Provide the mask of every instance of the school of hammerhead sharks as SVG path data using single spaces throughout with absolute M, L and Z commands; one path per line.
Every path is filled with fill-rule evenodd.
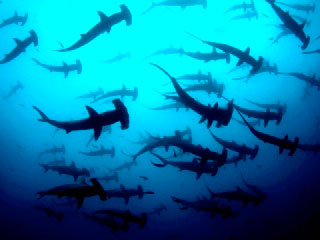
M 121 185 L 119 189 L 105 190 L 100 182 L 119 181 L 118 172 L 123 169 L 129 169 L 137 164 L 138 157 L 146 153 L 151 154 L 157 162 L 151 161 L 152 165 L 159 168 L 170 166 L 195 173 L 197 181 L 203 174 L 215 176 L 221 167 L 227 164 L 235 164 L 248 158 L 255 159 L 259 152 L 259 145 L 249 146 L 245 144 L 223 139 L 213 134 L 212 128 L 227 127 L 231 121 L 236 121 L 249 129 L 258 141 L 273 145 L 280 155 L 286 150 L 289 156 L 293 156 L 297 150 L 319 153 L 320 149 L 320 143 L 306 144 L 299 142 L 299 137 L 285 135 L 279 136 L 268 135 L 268 131 L 259 131 L 255 128 L 262 123 L 266 129 L 270 121 L 275 121 L 276 125 L 280 124 L 287 109 L 286 104 L 276 103 L 259 103 L 247 100 L 250 104 L 262 110 L 246 109 L 235 104 L 233 99 L 226 98 L 223 94 L 225 86 L 214 79 L 210 73 L 206 74 L 199 72 L 178 77 L 172 76 L 164 67 L 150 62 L 151 68 L 162 73 L 164 79 L 169 79 L 175 91 L 170 93 L 162 93 L 163 97 L 172 102 L 152 110 L 164 110 L 185 108 L 199 115 L 200 124 L 205 123 L 215 141 L 223 147 L 222 152 L 215 152 L 192 142 L 192 130 L 188 127 L 183 131 L 176 130 L 171 136 L 160 137 L 149 134 L 145 136 L 141 135 L 141 139 L 133 144 L 140 144 L 144 146 L 135 154 L 130 156 L 133 160 L 124 164 L 113 170 L 113 175 L 91 178 L 92 171 L 85 168 L 77 168 L 75 164 L 67 165 L 64 159 L 51 162 L 40 164 L 46 172 L 51 171 L 73 177 L 76 183 L 57 186 L 50 189 L 38 192 L 40 198 L 48 196 L 57 196 L 61 205 L 76 205 L 80 210 L 85 199 L 95 196 L 104 201 L 110 198 L 121 198 L 128 205 L 130 198 L 137 196 L 140 200 L 147 194 L 156 194 L 151 191 L 144 191 L 140 184 L 137 189 L 128 189 Z M 67 134 L 74 131 L 93 130 L 93 134 L 87 145 L 98 140 L 102 133 L 111 134 L 111 126 L 119 122 L 122 130 L 130 128 L 130 116 L 126 106 L 121 99 L 126 96 L 131 97 L 134 102 L 138 96 L 138 88 L 129 91 L 124 85 L 122 89 L 106 92 L 101 89 L 78 97 L 85 99 L 92 99 L 91 103 L 112 98 L 114 109 L 105 112 L 99 113 L 90 106 L 86 106 L 89 116 L 83 119 L 68 121 L 59 121 L 48 117 L 43 109 L 33 106 L 40 117 L 39 121 L 53 126 L 58 130 L 65 130 Z M 185 32 L 189 37 L 197 40 L 201 43 L 212 47 L 212 52 L 188 52 L 180 48 L 174 48 L 160 49 L 145 59 L 158 55 L 167 55 L 176 54 L 183 55 L 205 62 L 223 60 L 229 65 L 231 57 L 238 60 L 237 67 L 245 65 L 250 67 L 248 75 L 243 78 L 248 79 L 258 74 L 267 72 L 282 75 L 286 75 L 303 81 L 310 87 L 320 88 L 320 81 L 315 75 L 311 76 L 296 72 L 283 73 L 278 71 L 278 66 L 269 64 L 261 55 L 257 60 L 251 56 L 249 47 L 244 50 L 225 44 L 202 39 L 190 32 Z M 235 190 L 223 192 L 214 192 L 208 188 L 210 197 L 205 196 L 194 200 L 189 200 L 173 197 L 172 200 L 184 210 L 189 209 L 206 212 L 212 217 L 220 214 L 223 218 L 234 217 L 240 214 L 226 204 L 225 200 L 242 202 L 244 208 L 249 204 L 258 205 L 266 199 L 266 194 L 256 186 L 249 183 L 243 178 L 247 191 L 239 187 Z M 298 16 L 291 15 L 288 10 L 292 9 L 303 12 L 310 13 L 315 11 L 316 5 L 288 4 L 271 0 L 265 0 L 266 5 L 273 9 L 274 15 L 282 22 L 278 26 L 282 31 L 273 41 L 277 42 L 288 35 L 295 36 L 298 50 L 301 46 L 302 54 L 319 54 L 320 50 L 306 50 L 310 42 L 310 38 L 303 28 L 308 21 Z M 114 231 L 128 231 L 131 222 L 142 228 L 147 224 L 147 216 L 154 214 L 158 215 L 167 208 L 163 203 L 150 213 L 133 214 L 130 210 L 105 208 L 92 212 L 80 212 L 84 217 L 107 227 Z M 80 48 L 85 48 L 87 44 L 94 44 L 94 40 L 102 34 L 108 34 L 112 37 L 112 28 L 124 21 L 127 27 L 133 24 L 130 9 L 122 3 L 120 11 L 109 16 L 102 12 L 98 12 L 100 19 L 98 23 L 81 36 L 78 41 L 66 48 L 61 44 L 60 52 L 76 51 Z M 16 45 L 0 62 L 4 64 L 13 61 L 30 47 L 39 45 L 36 31 L 30 30 L 30 36 L 22 40 L 14 38 Z M 201 6 L 207 9 L 207 0 L 165 0 L 154 4 L 140 15 L 144 15 L 157 6 L 178 7 L 182 10 L 187 7 Z M 82 64 L 78 59 L 75 64 L 68 65 L 64 61 L 61 67 L 43 63 L 32 57 L 35 64 L 52 72 L 63 73 L 66 78 L 70 72 L 75 70 L 79 75 L 82 71 Z M 253 0 L 248 3 L 241 3 L 230 7 L 226 12 L 239 11 L 243 13 L 233 19 L 249 19 L 258 17 L 258 13 Z M 188 94 L 195 91 L 202 91 L 209 94 L 213 93 L 226 101 L 226 105 L 221 107 L 216 102 L 213 106 L 202 103 Z M 113 158 L 115 154 L 115 148 L 107 149 L 102 146 L 96 150 L 80 153 L 88 157 L 108 155 Z M 13 24 L 24 25 L 28 19 L 28 14 L 20 17 L 16 12 L 13 17 L 3 20 L 0 28 Z M 56 211 L 52 206 L 38 205 L 35 208 L 60 221 L 63 217 L 63 212 Z M 65 148 L 63 144 L 60 148 L 56 146 L 41 153 L 40 155 L 64 153 Z M 166 158 L 153 151 L 158 148 L 163 148 L 167 151 L 173 149 L 173 157 Z M 11 90 L 6 97 L 10 97 L 23 87 L 19 81 Z M 126 53 L 109 60 L 110 63 L 130 57 L 130 53 Z M 192 155 L 192 161 L 177 161 L 181 156 L 187 154 Z M 184 88 L 179 84 L 185 80 L 197 82 Z M 240 116 L 241 121 L 234 118 L 235 113 Z M 236 152 L 231 158 L 229 152 Z M 90 183 L 86 182 L 85 178 L 90 178 Z M 250 122 L 247 118 L 255 119 Z

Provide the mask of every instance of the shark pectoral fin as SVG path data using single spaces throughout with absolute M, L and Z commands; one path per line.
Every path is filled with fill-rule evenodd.
M 204 117 L 203 115 L 202 117 L 199 122 L 199 123 L 203 123 L 206 119 L 205 115 Z
M 23 42 L 22 41 L 16 38 L 14 38 L 14 40 L 18 46 L 19 45 Z
M 69 71 L 64 71 L 64 75 L 66 79 L 68 76 Z
M 265 119 L 264 122 L 264 126 L 265 128 L 268 124 L 268 121 L 270 120 Z
M 196 181 L 197 180 L 201 177 L 202 173 L 203 172 L 199 171 L 197 173 Z
M 98 126 L 94 128 L 94 135 L 95 141 L 97 141 L 101 134 L 102 130 L 102 126 Z
M 237 64 L 237 66 L 239 66 L 243 64 L 245 62 L 240 58 Z
M 212 126 L 213 120 L 212 119 L 208 119 L 207 126 L 207 128 L 210 128 Z
M 78 205 L 78 209 L 80 209 L 82 207 L 84 199 L 84 197 L 77 197 Z

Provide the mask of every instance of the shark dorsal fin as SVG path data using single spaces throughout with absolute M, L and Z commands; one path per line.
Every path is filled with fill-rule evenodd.
M 16 43 L 18 45 L 22 43 L 22 41 L 16 38 L 14 38 L 14 40 Z
M 126 90 L 126 88 L 124 84 L 122 87 L 122 90 Z
M 216 102 L 214 106 L 214 109 L 217 109 L 218 107 L 218 102 Z
M 103 12 L 99 11 L 98 10 L 98 14 L 100 18 L 100 21 L 106 21 L 108 18 Z
M 74 161 L 72 161 L 70 167 L 75 168 L 75 164 Z
M 126 190 L 123 184 L 120 184 L 120 188 L 122 191 L 126 191 Z
M 63 61 L 62 63 L 65 68 L 67 66 L 66 62 Z
M 288 140 L 288 134 L 287 134 L 284 139 L 284 141 Z
M 245 51 L 245 53 L 249 55 L 250 53 L 250 47 L 248 47 Z
M 89 106 L 86 106 L 86 108 L 89 114 L 90 118 L 94 118 L 99 116 L 99 115 L 94 109 Z
M 243 191 L 238 185 L 236 188 L 238 192 L 243 192 Z
M 19 16 L 18 15 L 17 11 L 15 11 L 14 14 L 15 17 Z
M 100 150 L 104 150 L 104 146 L 102 144 L 100 148 L 102 149 Z

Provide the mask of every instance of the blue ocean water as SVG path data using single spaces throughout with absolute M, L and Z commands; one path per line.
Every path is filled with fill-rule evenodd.
M 39 42 L 37 46 L 30 45 L 24 52 L 10 62 L 0 65 L 1 80 L 0 87 L 1 105 L 0 144 L 0 231 L 2 239 L 225 239 L 320 239 L 317 230 L 319 222 L 319 155 L 298 149 L 293 156 L 288 156 L 288 149 L 279 155 L 279 147 L 262 142 L 253 135 L 248 128 L 232 120 L 228 125 L 217 128 L 215 122 L 209 129 L 220 138 L 252 147 L 259 144 L 259 151 L 256 159 L 220 166 L 215 177 L 205 173 L 197 180 L 195 172 L 181 171 L 171 166 L 157 168 L 151 162 L 161 162 L 148 152 L 138 157 L 132 168 L 117 171 L 120 181 L 100 182 L 105 190 L 120 189 L 120 184 L 127 189 L 137 189 L 138 185 L 155 193 L 129 199 L 128 205 L 123 199 L 113 198 L 101 201 L 97 195 L 86 199 L 79 210 L 76 203 L 66 207 L 66 198 L 59 199 L 55 196 L 46 196 L 40 199 L 37 193 L 62 185 L 75 183 L 73 176 L 61 175 L 52 171 L 45 172 L 41 165 L 64 158 L 68 167 L 73 161 L 77 168 L 90 170 L 90 178 L 114 174 L 113 169 L 132 160 L 131 154 L 135 154 L 144 146 L 132 143 L 141 140 L 141 135 L 155 139 L 174 135 L 176 130 L 182 131 L 189 127 L 192 131 L 192 142 L 218 153 L 222 153 L 223 147 L 212 138 L 205 122 L 199 124 L 201 116 L 190 109 L 157 111 L 151 109 L 170 103 L 161 93 L 176 91 L 169 78 L 150 63 L 158 64 L 176 78 L 185 74 L 210 73 L 214 79 L 225 85 L 223 96 L 242 107 L 259 111 L 267 111 L 250 104 L 247 100 L 267 104 L 279 102 L 288 106 L 279 125 L 271 120 L 265 128 L 262 124 L 254 128 L 260 131 L 282 139 L 288 134 L 290 141 L 299 136 L 300 144 L 316 144 L 319 140 L 319 89 L 316 83 L 314 88 L 300 80 L 280 73 L 295 72 L 318 78 L 319 66 L 319 54 L 303 54 L 300 40 L 291 33 L 273 44 L 274 40 L 281 31 L 278 27 L 282 22 L 268 3 L 263 0 L 255 0 L 255 10 L 258 14 L 258 18 L 235 20 L 231 19 L 250 11 L 241 9 L 225 12 L 232 6 L 244 3 L 236 0 L 222 1 L 207 0 L 207 6 L 192 6 L 183 8 L 172 6 L 156 6 L 144 14 L 153 1 L 140 0 L 107 1 L 59 0 L 28 1 L 4 0 L 0 2 L 0 21 L 13 17 L 16 11 L 19 16 L 29 15 L 25 24 L 12 24 L 0 28 L 0 60 L 18 45 L 13 39 L 23 40 L 30 36 L 30 30 L 35 30 Z M 110 132 L 103 132 L 98 140 L 86 145 L 94 130 L 67 132 L 37 120 L 41 117 L 32 107 L 36 106 L 54 120 L 67 121 L 88 118 L 86 106 L 90 106 L 99 113 L 115 110 L 111 101 L 119 97 L 129 111 L 129 129 L 122 130 L 119 123 L 112 124 Z M 233 80 L 250 74 L 251 67 L 237 67 L 238 59 L 232 55 L 229 65 L 224 59 L 206 62 L 191 58 L 183 53 L 150 56 L 157 51 L 169 48 L 182 49 L 186 52 L 212 52 L 212 47 L 192 37 L 188 33 L 209 41 L 227 44 L 244 51 L 250 46 L 250 55 L 257 59 L 261 56 L 272 65 L 277 64 L 278 72 L 256 74 L 247 80 Z M 218 200 L 220 205 L 229 206 L 240 215 L 232 217 L 194 210 L 191 206 L 187 209 L 172 200 L 172 196 L 193 202 L 210 196 L 207 187 L 216 193 L 236 191 L 237 187 L 247 190 L 243 177 L 246 182 L 259 188 L 265 195 L 264 201 L 258 205 L 250 204 L 244 208 L 239 201 Z M 147 223 L 142 229 L 132 222 L 128 231 L 113 231 L 107 226 L 85 218 L 83 214 L 107 208 L 122 210 L 130 210 L 133 214 L 149 213 L 163 204 L 167 207 L 161 214 L 147 214 Z M 57 50 L 71 46 L 100 21 L 98 10 L 109 16 L 120 12 L 120 4 L 126 4 L 132 15 L 132 24 L 127 27 L 124 21 L 114 25 L 109 33 L 104 32 L 87 44 L 73 51 L 61 52 Z M 306 51 L 319 50 L 319 11 L 317 1 L 315 11 L 307 13 L 278 4 L 283 9 L 306 20 L 304 31 L 312 39 Z M 122 89 L 124 85 L 128 91 L 138 87 L 138 98 L 116 96 L 95 103 L 78 97 L 102 88 L 105 92 Z M 35 63 L 33 58 L 45 64 L 59 66 L 63 63 L 73 64 L 79 59 L 83 68 L 81 74 L 70 72 L 66 78 L 63 73 L 51 72 Z M 225 108 L 228 102 L 214 94 L 198 91 L 188 93 L 199 102 Z M 191 154 L 180 154 L 177 148 L 171 146 L 167 152 L 164 147 L 153 150 L 165 158 L 178 154 L 173 160 L 191 162 L 195 156 Z M 102 144 L 106 149 L 115 146 L 115 156 L 88 157 L 80 153 L 99 150 Z M 41 206 L 63 214 L 62 221 L 41 210 L 34 207 Z M 43 151 L 65 145 L 65 153 L 40 155 Z M 120 54 L 130 53 L 130 57 L 114 62 L 107 62 Z M 24 87 L 8 97 L 12 87 L 20 82 Z M 312 0 L 285 2 L 312 5 Z M 199 83 L 197 81 L 179 81 L 181 86 Z M 234 109 L 232 117 L 241 121 L 239 114 Z M 228 150 L 228 159 L 238 154 Z M 77 183 L 82 184 L 83 179 L 79 176 Z M 88 176 L 85 183 L 91 185 Z

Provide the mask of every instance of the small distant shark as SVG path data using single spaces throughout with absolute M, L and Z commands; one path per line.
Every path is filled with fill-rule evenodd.
M 189 74 L 181 76 L 176 78 L 176 80 L 197 80 L 198 82 L 203 81 L 208 81 L 213 80 L 212 76 L 210 72 L 207 73 L 209 74 L 203 74 L 200 69 L 197 74 Z
M 317 87 L 319 91 L 320 89 L 320 78 L 318 79 L 316 78 L 316 74 L 315 74 L 312 76 L 308 76 L 304 74 L 300 73 L 292 72 L 290 73 L 278 73 L 281 74 L 294 77 L 305 82 L 311 86 L 312 87 Z
M 3 98 L 6 99 L 7 99 L 13 96 L 14 95 L 16 95 L 18 90 L 20 90 L 24 89 L 24 88 L 20 81 L 18 81 L 16 85 L 11 87 L 11 89 L 8 94 Z
M 100 197 L 100 200 L 106 200 L 106 194 L 103 188 L 100 184 L 95 178 L 91 178 L 90 180 L 92 184 L 91 186 L 87 184 L 71 184 L 61 185 L 53 188 L 46 191 L 42 191 L 38 192 L 40 198 L 47 196 L 55 195 L 56 196 L 60 199 L 61 197 L 76 198 L 78 202 L 78 209 L 82 208 L 83 202 L 85 197 L 91 197 L 97 195 Z
M 101 88 L 100 88 L 96 91 L 90 92 L 86 94 L 82 95 L 76 98 L 79 99 L 90 99 L 94 100 L 98 97 L 104 94 L 104 90 Z
M 228 125 L 231 119 L 233 112 L 233 103 L 231 102 L 228 103 L 227 109 L 223 109 L 218 107 L 218 103 L 215 104 L 214 107 L 204 105 L 197 101 L 186 93 L 177 82 L 178 81 L 174 78 L 166 71 L 162 68 L 155 64 L 151 64 L 156 67 L 166 74 L 171 80 L 174 87 L 176 91 L 179 96 L 178 101 L 184 104 L 186 107 L 191 109 L 200 115 L 201 115 L 201 119 L 199 123 L 201 123 L 207 120 L 207 128 L 211 128 L 213 121 L 217 121 L 217 127 L 226 126 Z M 173 99 L 177 99 L 175 98 L 173 97 Z
M 303 151 L 312 152 L 316 155 L 320 152 L 320 143 L 315 143 L 317 144 L 299 144 L 297 148 Z
M 320 49 L 316 49 L 318 50 L 308 51 L 303 52 L 303 54 L 320 54 Z
M 108 126 L 104 126 L 102 129 L 101 134 L 106 132 L 111 133 L 112 131 L 112 129 L 110 125 L 106 125 Z M 90 146 L 88 145 L 93 141 L 95 137 L 94 138 L 94 134 L 92 134 L 87 143 L 86 146 Z
M 199 6 L 203 6 L 203 8 L 207 8 L 207 0 L 169 0 L 165 0 L 157 3 L 152 3 L 151 7 L 150 7 L 145 11 L 141 14 L 141 16 L 145 14 L 151 10 L 155 7 L 163 6 L 168 7 L 179 7 L 183 10 L 187 7 L 201 5 Z
M 307 37 L 305 33 L 303 30 L 305 23 L 304 23 L 300 25 L 290 16 L 289 12 L 286 12 L 276 5 L 275 4 L 275 0 L 266 0 L 267 3 L 269 3 L 275 12 L 282 21 L 283 22 L 283 26 L 287 28 L 294 33 L 297 38 L 304 44 L 301 46 L 302 50 L 305 50 L 308 46 L 310 42 L 310 38 L 308 35 Z
M 274 110 L 280 112 L 282 112 L 282 114 L 285 114 L 287 110 L 287 105 L 285 104 L 281 105 L 279 100 L 276 104 L 262 104 L 251 101 L 247 99 L 246 100 L 246 101 L 258 107 L 266 109 Z
M 233 11 L 240 10 L 244 10 L 242 11 L 246 12 L 250 10 L 252 11 L 255 10 L 255 5 L 253 0 L 249 0 L 252 2 L 248 3 L 243 2 L 242 4 L 238 4 L 234 5 L 228 9 L 225 13 L 225 14 Z
M 165 105 L 159 107 L 153 108 L 148 107 L 149 109 L 154 110 L 166 110 L 175 109 L 177 113 L 180 109 L 186 109 L 187 112 L 188 110 L 188 108 L 183 104 L 179 102 L 174 102 L 176 103 L 173 103 Z
M 248 19 L 250 22 L 252 18 L 260 19 L 259 18 L 259 16 L 257 11 L 255 10 L 251 11 L 247 11 L 247 12 L 237 16 L 234 17 L 230 20 L 237 20 Z
M 110 155 L 112 159 L 113 157 L 114 159 L 115 153 L 115 149 L 114 145 L 111 149 L 105 149 L 103 145 L 101 145 L 100 149 L 95 151 L 85 152 L 78 152 L 81 154 L 86 156 L 95 157 L 107 155 Z
M 159 217 L 161 213 L 162 212 L 166 210 L 167 210 L 167 208 L 164 204 L 160 204 L 160 206 L 156 208 L 155 208 L 151 211 L 146 214 L 148 215 L 152 215 L 157 214 Z
M 129 229 L 129 225 L 124 223 L 120 223 L 114 220 L 116 219 L 113 218 L 108 216 L 96 214 L 89 214 L 84 212 L 80 213 L 86 218 L 84 219 L 89 219 L 92 221 L 96 222 L 109 228 L 111 228 L 112 232 L 118 231 L 127 232 Z
M 132 167 L 137 165 L 137 162 L 136 161 L 132 161 L 130 162 L 126 162 L 117 167 L 113 169 L 110 170 L 114 172 L 120 171 L 124 169 L 130 170 L 131 168 Z
M 277 75 L 278 73 L 278 66 L 276 64 L 272 65 L 267 61 L 264 61 L 264 63 L 262 67 L 261 67 L 259 71 L 253 74 L 251 74 L 251 73 L 247 75 L 242 77 L 234 78 L 231 80 L 246 80 L 247 83 L 252 77 L 259 75 L 257 74 L 265 73 L 269 73 L 269 74 L 273 73 Z
M 239 111 L 239 113 L 241 117 L 252 133 L 254 135 L 259 139 L 265 143 L 268 143 L 274 145 L 279 146 L 279 152 L 281 155 L 285 148 L 289 150 L 289 156 L 293 156 L 298 146 L 299 142 L 299 138 L 297 136 L 294 141 L 290 141 L 288 138 L 288 135 L 287 135 L 282 139 L 260 132 L 256 130 L 251 126 L 249 124 L 245 119 Z
M 40 153 L 39 155 L 42 156 L 46 154 L 52 154 L 57 155 L 55 154 L 60 153 L 65 154 L 65 146 L 63 145 L 60 147 L 53 146 L 51 149 L 48 149 Z
M 131 197 L 138 196 L 139 199 L 142 199 L 145 194 L 154 194 L 154 192 L 150 191 L 144 191 L 141 185 L 139 185 L 138 184 L 137 189 L 127 189 L 122 185 L 120 185 L 120 191 L 119 189 L 111 190 L 105 190 L 105 192 L 107 199 L 114 198 L 123 198 L 125 202 L 125 204 L 128 204 Z
M 196 39 L 206 44 L 215 48 L 217 48 L 238 58 L 239 58 L 239 60 L 237 64 L 238 67 L 244 63 L 246 63 L 253 67 L 252 68 L 251 73 L 255 73 L 259 71 L 259 70 L 263 64 L 264 59 L 260 56 L 258 60 L 256 60 L 251 56 L 250 55 L 250 47 L 248 47 L 245 51 L 241 51 L 241 50 L 229 45 L 220 43 L 206 41 L 199 38 L 194 35 L 187 33 L 187 34 Z
M 97 177 L 96 179 L 100 181 L 105 181 L 107 183 L 110 181 L 114 180 L 115 182 L 119 182 L 119 176 L 117 172 L 113 172 L 115 173 L 112 175 L 108 175 L 106 174 L 102 177 Z
M 214 78 L 213 80 L 208 80 L 207 82 L 200 84 L 188 85 L 187 84 L 185 89 L 184 87 L 184 91 L 188 92 L 191 91 L 204 91 L 208 93 L 209 94 L 213 93 L 217 94 L 218 98 L 220 98 L 223 94 L 224 88 L 225 90 L 225 85 L 223 84 L 219 84 Z
M 293 9 L 295 10 L 302 11 L 306 12 L 306 14 L 309 14 L 309 12 L 314 12 L 316 7 L 316 4 L 314 3 L 311 5 L 294 4 L 289 4 L 281 2 L 277 2 L 278 5 L 282 5 Z
M 14 38 L 14 40 L 16 44 L 16 46 L 10 53 L 6 54 L 5 55 L 4 59 L 0 61 L 0 64 L 3 64 L 11 61 L 17 57 L 22 53 L 24 53 L 29 45 L 34 44 L 34 46 L 38 46 L 38 39 L 37 35 L 34 30 L 31 30 L 30 33 L 30 37 L 29 37 L 24 40 L 20 40 L 16 38 Z
M 25 14 L 25 16 L 18 16 L 17 12 L 15 10 L 14 16 L 9 18 L 5 20 L 0 24 L 0 28 L 2 28 L 9 25 L 16 24 L 16 25 L 20 24 L 20 26 L 24 26 L 27 21 L 28 17 L 28 14 Z
M 59 211 L 61 212 L 56 211 L 53 209 L 52 208 L 40 205 L 37 205 L 32 208 L 43 212 L 46 214 L 46 218 L 49 219 L 51 217 L 55 218 L 56 219 L 60 222 L 62 221 L 63 217 L 63 212 Z
M 65 78 L 67 78 L 69 73 L 69 72 L 73 71 L 77 71 L 78 74 L 81 74 L 82 70 L 82 65 L 80 61 L 81 60 L 76 60 L 76 62 L 75 64 L 71 64 L 69 65 L 63 61 L 62 64 L 62 66 L 56 66 L 44 64 L 37 60 L 38 59 L 33 58 L 32 59 L 37 65 L 41 66 L 46 69 L 50 71 L 51 72 L 60 72 L 64 73 Z
M 168 47 L 170 48 L 161 49 L 156 51 L 150 55 L 144 58 L 143 60 L 146 60 L 152 57 L 162 55 L 170 55 L 179 54 L 181 56 L 183 53 L 183 49 L 181 48 L 175 48 L 172 46 Z
M 127 109 L 123 103 L 118 98 L 112 101 L 115 107 L 115 110 L 106 112 L 99 114 L 92 108 L 88 106 L 85 106 L 89 114 L 89 118 L 87 118 L 80 120 L 67 122 L 63 122 L 49 119 L 41 110 L 34 106 L 32 107 L 41 115 L 41 119 L 39 121 L 48 123 L 53 126 L 66 130 L 66 133 L 70 133 L 72 131 L 86 130 L 93 129 L 94 131 L 95 141 L 100 137 L 102 131 L 102 127 L 104 126 L 113 124 L 117 122 L 121 122 L 121 129 L 124 130 L 129 128 L 129 115 Z
M 95 210 L 94 214 L 104 214 L 109 216 L 112 218 L 119 218 L 123 220 L 124 222 L 124 224 L 129 224 L 127 223 L 131 222 L 135 223 L 139 225 L 139 228 L 143 228 L 146 225 L 147 221 L 147 214 L 142 212 L 141 217 L 140 217 L 133 214 L 128 210 L 109 209 L 104 209 L 96 211 Z
M 132 90 L 130 90 L 126 89 L 125 85 L 123 85 L 122 88 L 123 89 L 111 91 L 107 92 L 104 94 L 98 97 L 90 103 L 94 103 L 102 100 L 106 98 L 120 96 L 122 98 L 126 97 L 124 96 L 132 97 L 132 100 L 135 101 L 137 99 L 138 95 L 138 88 L 136 87 Z
M 209 130 L 210 133 L 213 138 L 220 144 L 225 148 L 239 153 L 238 158 L 241 159 L 246 159 L 246 156 L 249 155 L 251 160 L 253 160 L 257 155 L 259 150 L 259 146 L 257 145 L 256 144 L 254 148 L 247 147 L 244 143 L 243 145 L 239 144 L 238 144 L 234 141 L 229 142 L 220 138 L 219 138 L 212 133 L 213 132 Z
M 65 166 L 66 165 L 66 161 L 65 158 L 63 158 L 59 160 L 57 159 L 53 161 L 47 163 L 47 165 L 52 166 L 62 165 Z
M 131 53 L 129 52 L 125 53 L 120 54 L 122 53 L 120 53 L 116 56 L 110 59 L 105 61 L 105 63 L 112 63 L 120 61 L 124 59 L 129 58 L 131 57 Z
M 215 48 L 214 47 L 211 53 L 202 53 L 198 51 L 199 52 L 191 52 L 183 51 L 183 55 L 185 55 L 195 59 L 203 61 L 206 63 L 211 61 L 224 60 L 224 58 L 229 65 L 230 61 L 230 54 L 228 53 L 218 53 Z
M 249 122 L 250 126 L 254 127 L 256 126 L 260 126 L 261 124 L 261 120 L 259 119 L 257 119 L 254 121 Z M 237 119 L 232 118 L 233 120 L 240 124 L 244 126 L 247 126 L 244 122 Z
M 63 174 L 71 176 L 74 178 L 74 181 L 78 181 L 77 180 L 79 176 L 90 177 L 90 172 L 85 168 L 80 169 L 76 167 L 74 162 L 72 162 L 70 166 L 53 166 L 46 164 L 40 164 L 44 169 L 46 173 L 49 170 L 57 172 L 59 175 Z
M 121 21 L 125 21 L 127 26 L 131 25 L 132 23 L 132 16 L 129 10 L 126 5 L 122 4 L 121 6 L 120 4 L 121 12 L 112 15 L 108 17 L 103 13 L 101 11 L 97 11 L 100 17 L 100 22 L 91 29 L 86 33 L 85 34 L 81 34 L 81 38 L 75 43 L 71 46 L 70 47 L 59 50 L 57 51 L 64 52 L 65 52 L 77 49 L 87 44 L 100 35 L 106 32 L 109 33 L 111 30 L 112 26 L 117 24 L 121 22 Z

